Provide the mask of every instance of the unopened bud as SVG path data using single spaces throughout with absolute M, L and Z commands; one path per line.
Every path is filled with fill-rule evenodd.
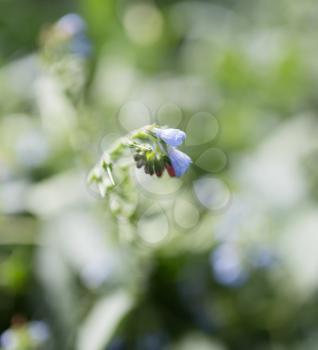
M 154 169 L 157 176 L 157 177 L 161 177 L 164 170 L 164 161 L 161 159 L 156 158 L 154 162 Z
M 145 173 L 151 175 L 155 174 L 154 173 L 154 162 L 150 160 L 151 161 L 147 161 L 145 165 Z

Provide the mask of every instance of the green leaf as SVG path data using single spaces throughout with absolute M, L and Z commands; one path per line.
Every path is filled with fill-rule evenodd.
M 134 304 L 133 297 L 128 292 L 122 291 L 117 291 L 110 295 L 109 295 L 97 302 L 84 322 L 80 329 L 79 335 L 76 348 L 79 350 L 103 350 L 111 339 L 119 324 L 131 309 Z

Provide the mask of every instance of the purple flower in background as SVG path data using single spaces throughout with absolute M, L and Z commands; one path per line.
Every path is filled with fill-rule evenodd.
M 68 37 L 70 41 L 69 46 L 71 53 L 81 56 L 86 57 L 90 55 L 91 51 L 91 45 L 87 37 L 86 32 L 86 24 L 82 17 L 77 14 L 73 13 L 69 13 L 64 16 L 58 21 L 56 25 L 57 29 L 64 33 Z
M 181 131 L 182 130 L 170 128 L 164 129 L 155 128 L 154 131 L 157 137 L 158 137 L 166 143 L 171 146 L 172 146 L 176 147 L 182 144 L 186 137 L 186 136 L 185 132 Z
M 175 173 L 175 176 L 179 177 L 183 175 L 188 169 L 192 161 L 190 157 L 184 153 L 173 147 L 168 147 L 168 155 Z
M 41 344 L 48 340 L 50 333 L 49 329 L 46 323 L 42 321 L 33 321 L 28 324 L 28 330 L 31 337 L 31 338 L 39 344 Z
M 221 284 L 232 287 L 240 286 L 245 282 L 248 277 L 247 271 L 243 267 L 241 259 L 236 246 L 230 243 L 223 243 L 213 251 L 210 256 L 210 261 L 214 276 L 217 281 Z
M 71 36 L 84 33 L 86 30 L 86 25 L 82 17 L 77 14 L 73 13 L 65 14 L 62 18 L 61 17 L 57 23 L 57 27 L 64 32 L 68 33 Z

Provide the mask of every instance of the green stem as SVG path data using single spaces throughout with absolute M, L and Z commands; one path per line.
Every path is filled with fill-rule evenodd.
M 111 167 L 112 166 L 107 165 L 106 170 L 113 186 L 115 186 L 115 182 L 112 174 Z

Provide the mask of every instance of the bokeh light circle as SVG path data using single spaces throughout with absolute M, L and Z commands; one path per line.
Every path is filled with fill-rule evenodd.
M 224 151 L 218 148 L 210 148 L 206 150 L 196 159 L 195 164 L 197 166 L 204 170 L 212 173 L 216 173 L 222 171 L 226 167 L 227 163 L 227 157 Z
M 151 123 L 151 113 L 149 109 L 142 102 L 135 100 L 125 103 L 120 109 L 118 115 L 118 121 L 120 125 L 125 131 L 130 131 L 142 127 Z
M 153 4 L 144 2 L 145 3 L 134 4 L 128 7 L 124 15 L 123 20 L 123 24 L 127 34 L 131 41 L 138 45 L 142 46 L 146 46 L 151 45 L 157 42 L 160 38 L 162 34 L 163 30 L 163 19 L 161 14 L 158 8 L 156 8 Z
M 173 215 L 174 219 L 178 226 L 184 229 L 190 229 L 194 227 L 198 224 L 200 218 L 200 214 L 198 208 L 191 202 L 181 197 L 176 199 L 173 211 Z
M 166 125 L 172 128 L 177 128 L 181 122 L 182 121 L 183 113 L 181 108 L 177 105 L 173 103 L 169 103 L 162 105 L 158 110 L 156 116 L 157 121 L 159 125 Z
M 155 175 L 151 176 L 145 173 L 143 169 L 139 169 L 135 168 L 135 179 L 140 188 L 146 192 L 147 194 L 160 196 L 161 195 L 165 196 L 174 194 L 180 189 L 182 185 L 182 181 L 177 178 L 172 178 L 165 172 L 161 178 L 156 177 Z
M 160 207 L 158 205 L 154 205 L 147 209 L 144 213 L 140 218 L 137 225 L 137 233 L 144 243 L 151 245 L 155 245 L 160 243 L 165 240 L 168 235 L 169 231 L 169 224 L 167 218 Z
M 212 141 L 217 135 L 219 131 L 219 123 L 216 117 L 214 117 L 211 113 L 205 112 L 200 112 L 193 115 L 190 119 L 187 126 L 186 131 L 187 134 L 186 145 L 190 146 L 194 146 L 203 144 Z
M 230 200 L 231 196 L 230 191 L 227 185 L 221 180 L 217 178 L 210 176 L 206 176 L 194 181 L 193 186 L 194 192 L 199 202 L 205 207 L 210 210 L 220 210 L 225 208 L 228 204 Z

